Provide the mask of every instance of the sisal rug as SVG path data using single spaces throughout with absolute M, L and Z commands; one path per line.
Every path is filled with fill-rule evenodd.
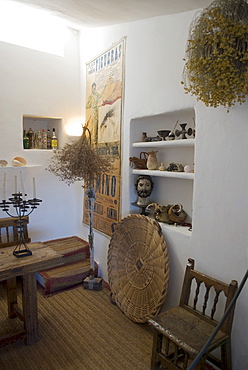
M 45 245 L 62 254 L 65 264 L 61 266 L 46 270 L 40 271 L 35 275 L 41 287 L 41 292 L 47 297 L 64 290 L 72 288 L 81 283 L 88 275 L 90 267 L 90 251 L 88 242 L 76 236 L 64 238 L 44 242 Z M 98 267 L 95 262 L 95 276 L 98 276 Z
M 39 341 L 30 346 L 25 345 L 23 341 L 19 341 L 0 348 L 0 370 L 149 370 L 151 358 L 153 333 L 151 327 L 146 323 L 135 323 L 126 317 L 118 307 L 110 303 L 109 292 L 104 286 L 101 291 L 85 290 L 81 284 L 74 289 L 64 291 L 46 300 L 38 291 Z M 5 283 L 0 283 L 0 336 L 22 327 L 22 322 L 17 319 L 9 319 L 7 315 L 6 292 Z M 18 283 L 18 301 L 20 305 L 21 289 Z M 209 365 L 206 369 L 213 369 Z
M 21 341 L 0 348 L 0 370 L 149 370 L 152 345 L 152 335 L 151 328 L 146 324 L 140 324 L 134 323 L 123 314 L 116 305 L 111 304 L 109 297 L 109 292 L 105 287 L 101 291 L 85 290 L 81 284 L 74 289 L 65 291 L 46 299 L 38 292 L 39 341 L 28 347 Z M 19 319 L 7 319 L 7 311 L 5 287 L 0 284 L 0 334 L 22 325 Z

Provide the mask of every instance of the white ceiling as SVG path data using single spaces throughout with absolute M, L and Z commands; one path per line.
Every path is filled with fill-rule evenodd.
M 36 8 L 48 10 L 54 15 L 60 16 L 78 27 L 91 27 L 106 26 L 121 23 L 129 22 L 157 16 L 183 12 L 196 9 L 204 8 L 208 6 L 212 3 L 212 0 L 14 0 L 20 3 L 26 4 Z

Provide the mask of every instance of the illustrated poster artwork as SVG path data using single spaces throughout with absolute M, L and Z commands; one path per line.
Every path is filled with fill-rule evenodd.
M 111 225 L 116 222 L 120 222 L 120 197 L 121 155 L 121 137 L 122 115 L 123 93 L 124 55 L 124 39 L 119 42 L 91 61 L 86 64 L 86 124 L 91 134 L 91 142 L 101 155 L 109 155 L 112 164 L 110 173 L 103 174 L 94 185 L 96 192 L 96 200 L 94 204 L 93 228 L 107 235 L 112 235 Z M 83 222 L 89 225 L 89 217 L 87 197 L 84 197 L 84 209 Z

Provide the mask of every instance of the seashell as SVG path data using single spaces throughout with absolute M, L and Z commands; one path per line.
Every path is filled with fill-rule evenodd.
M 27 163 L 25 159 L 21 157 L 15 157 L 12 161 L 12 165 L 15 167 L 25 166 Z
M 8 163 L 6 160 L 0 160 L 0 167 L 6 167 Z
M 189 165 L 185 165 L 184 168 L 184 172 L 189 173 L 193 172 L 192 169 L 193 168 Z

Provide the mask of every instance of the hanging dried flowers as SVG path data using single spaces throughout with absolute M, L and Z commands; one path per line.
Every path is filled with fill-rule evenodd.
M 88 137 L 84 134 L 77 140 L 70 143 L 66 143 L 63 148 L 54 152 L 47 170 L 51 172 L 69 185 L 77 181 L 84 180 L 84 187 L 88 188 L 93 186 L 93 182 L 103 173 L 108 171 L 110 169 L 111 165 L 109 158 L 98 153 L 97 148 L 93 148 Z
M 198 100 L 203 101 L 206 106 L 217 107 L 221 105 L 228 108 L 232 106 L 237 102 L 241 104 L 245 102 L 248 91 L 248 5 L 246 0 L 215 0 L 211 5 L 196 16 L 191 25 L 186 50 L 185 66 L 184 70 L 182 83 L 186 92 L 196 96 Z

